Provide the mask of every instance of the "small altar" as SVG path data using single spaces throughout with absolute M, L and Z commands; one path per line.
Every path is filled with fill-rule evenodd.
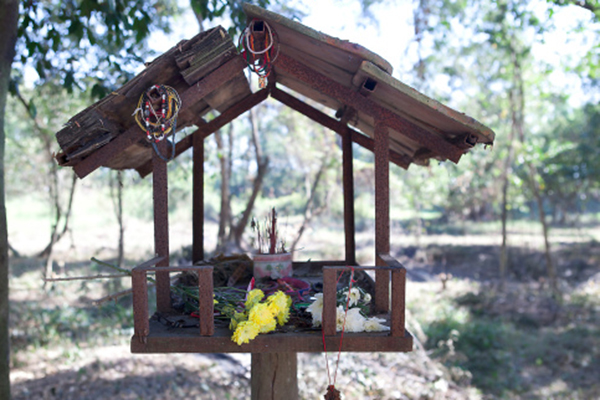
M 391 266 L 381 267 L 352 267 L 356 271 L 381 270 L 388 271 L 391 275 L 392 298 L 390 312 L 380 312 L 375 315 L 385 320 L 385 325 L 390 327 L 390 332 L 350 333 L 336 333 L 335 316 L 335 294 L 339 274 L 344 272 L 349 268 L 344 266 L 323 266 L 321 276 L 310 274 L 311 280 L 322 281 L 324 299 L 322 328 L 293 327 L 256 337 L 247 344 L 238 345 L 231 340 L 232 333 L 227 326 L 216 326 L 214 318 L 213 299 L 213 266 L 163 267 L 153 267 L 162 259 L 156 258 L 133 269 L 134 317 L 134 335 L 131 341 L 131 353 L 178 353 L 182 352 L 209 353 L 248 352 L 252 353 L 307 352 L 320 352 L 327 348 L 341 351 L 364 352 L 406 352 L 412 350 L 412 336 L 404 327 L 406 269 L 389 257 L 383 257 Z M 172 310 L 165 313 L 158 312 L 151 317 L 149 313 L 148 285 L 147 274 L 161 272 L 167 269 L 172 273 L 194 271 L 198 277 L 199 306 L 196 316 L 177 313 Z M 312 263 L 296 263 L 295 270 L 306 278 L 307 273 L 318 268 Z M 160 320 L 169 321 L 168 325 Z
M 478 144 L 493 145 L 495 135 L 491 130 L 472 118 L 422 94 L 392 77 L 392 66 L 384 59 L 359 45 L 332 37 L 277 14 L 249 4 L 243 4 L 249 23 L 241 52 L 223 27 L 216 27 L 181 42 L 147 65 L 146 69 L 123 86 L 73 117 L 56 136 L 61 148 L 56 158 L 60 166 L 71 167 L 81 179 L 102 166 L 118 170 L 134 169 L 143 177 L 152 174 L 155 258 L 136 267 L 132 272 L 134 327 L 131 348 L 132 353 L 192 353 L 252 352 L 252 399 L 297 399 L 297 372 L 296 353 L 334 351 L 373 352 L 407 352 L 412 350 L 412 336 L 405 330 L 405 301 L 406 269 L 390 254 L 390 198 L 401 196 L 390 187 L 390 164 L 406 169 L 411 165 L 428 165 L 430 160 L 458 163 L 462 156 Z M 231 341 L 231 332 L 215 323 L 213 265 L 177 266 L 170 262 L 167 163 L 191 148 L 193 161 L 191 238 L 193 265 L 204 260 L 204 177 L 205 139 L 263 101 L 277 102 L 296 111 L 340 137 L 343 183 L 344 256 L 342 260 L 294 263 L 294 276 L 308 276 L 323 283 L 322 329 L 292 329 L 260 335 L 249 343 L 239 345 Z M 351 268 L 370 272 L 374 276 L 373 315 L 382 316 L 391 330 L 378 333 L 337 333 L 336 328 L 336 287 L 338 274 Z M 354 164 L 353 149 L 357 145 L 374 153 L 374 266 L 359 266 L 356 262 Z M 184 271 L 195 271 L 198 275 L 198 298 L 197 323 L 172 313 L 171 276 Z M 131 117 L 151 103 L 162 109 L 161 116 L 169 115 L 169 126 L 154 138 L 142 128 L 150 121 Z M 150 315 L 148 274 L 155 278 L 156 315 L 181 320 L 180 325 L 194 325 L 187 328 L 166 325 Z M 259 75 L 261 89 L 253 92 L 244 71 L 248 67 Z M 175 133 L 188 126 L 196 126 L 193 132 L 175 142 Z M 175 124 L 167 106 L 172 100 L 179 106 Z M 163 95 L 142 101 L 150 91 Z M 209 120 L 204 119 L 211 111 L 217 116 Z

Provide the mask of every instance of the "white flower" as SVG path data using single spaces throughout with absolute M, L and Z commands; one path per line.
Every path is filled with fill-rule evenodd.
M 371 295 L 369 293 L 365 293 L 363 298 L 363 302 L 364 300 L 365 304 L 368 304 L 371 300 Z
M 313 322 L 313 326 L 316 327 L 320 326 L 322 322 L 323 302 L 323 293 L 318 293 L 314 295 L 315 300 L 307 307 L 307 311 L 311 314 Z
M 345 311 L 344 307 L 340 305 L 340 306 L 337 307 L 336 312 L 336 330 L 340 332 L 343 328 L 345 320 Z
M 364 325 L 367 320 L 360 312 L 360 308 L 353 308 L 348 310 L 346 317 L 345 332 L 364 332 Z
M 358 288 L 354 288 L 350 289 L 349 295 L 347 291 L 343 293 L 344 299 L 348 299 L 348 302 L 350 308 L 354 305 L 358 304 L 359 300 L 360 300 L 361 296 L 360 292 Z
M 381 324 L 386 320 L 380 318 L 374 317 L 366 319 L 366 320 L 364 324 L 364 330 L 367 332 L 384 331 L 388 331 L 391 329 L 387 326 Z

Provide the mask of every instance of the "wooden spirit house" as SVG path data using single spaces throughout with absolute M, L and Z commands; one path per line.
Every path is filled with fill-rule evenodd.
M 253 398 L 269 398 L 260 396 L 258 369 L 267 371 L 273 356 L 290 367 L 276 379 L 287 379 L 278 390 L 293 399 L 297 352 L 323 352 L 323 341 L 331 349 L 337 349 L 340 340 L 335 325 L 336 274 L 349 266 L 374 270 L 375 280 L 374 304 L 377 311 L 387 315 L 390 332 L 354 333 L 344 335 L 342 351 L 375 352 L 404 352 L 412 350 L 412 337 L 405 329 L 404 315 L 406 270 L 390 254 L 390 201 L 389 164 L 393 163 L 405 169 L 411 164 L 426 165 L 430 159 L 457 161 L 476 144 L 492 145 L 495 133 L 475 120 L 417 92 L 391 76 L 392 68 L 388 62 L 359 45 L 328 36 L 282 16 L 245 3 L 244 8 L 249 20 L 249 37 L 254 43 L 265 44 L 251 55 L 241 53 L 223 28 L 216 27 L 180 43 L 147 65 L 144 71 L 120 88 L 75 116 L 56 135 L 62 151 L 55 157 L 61 166 L 70 166 L 81 179 L 102 166 L 114 169 L 134 169 L 144 176 L 153 175 L 155 258 L 134 268 L 132 282 L 134 293 L 134 335 L 130 343 L 132 353 L 168 353 L 187 352 L 206 353 L 247 352 L 253 354 Z M 239 346 L 230 339 L 231 331 L 215 327 L 213 319 L 213 278 L 211 265 L 173 266 L 169 258 L 168 184 L 166 155 L 176 157 L 188 150 L 193 151 L 193 220 L 190 228 L 194 263 L 204 260 L 204 140 L 217 130 L 268 98 L 278 101 L 342 136 L 345 244 L 344 260 L 310 262 L 322 275 L 324 291 L 323 332 L 279 333 L 260 335 L 249 343 Z M 357 267 L 354 223 L 353 144 L 369 149 L 375 156 L 375 267 Z M 199 329 L 169 329 L 149 317 L 146 274 L 156 275 L 156 303 L 158 312 L 168 313 L 171 309 L 170 274 L 192 269 L 199 274 Z M 175 131 L 194 125 L 198 129 L 173 143 L 167 140 L 151 143 L 134 118 L 140 96 L 154 85 L 167 85 L 179 93 L 180 105 Z M 263 64 L 259 61 L 252 67 L 263 73 L 264 87 L 253 93 L 245 73 L 250 56 L 261 53 L 270 43 L 277 52 Z M 312 106 L 305 99 L 321 104 L 331 111 L 325 112 Z M 202 117 L 214 110 L 219 115 L 207 122 Z M 306 263 L 294 262 L 294 269 L 306 268 Z

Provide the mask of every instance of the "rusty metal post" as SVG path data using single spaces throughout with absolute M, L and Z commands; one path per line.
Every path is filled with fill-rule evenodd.
M 375 127 L 375 146 L 374 150 L 375 162 L 375 247 L 376 265 L 381 266 L 386 264 L 376 255 L 381 254 L 388 254 L 390 247 L 390 226 L 389 203 L 389 129 L 378 120 Z M 375 294 L 375 307 L 377 311 L 384 312 L 389 312 L 389 292 L 390 274 L 389 270 L 385 269 L 376 271 L 375 281 L 376 285 Z
M 205 336 L 212 336 L 214 333 L 214 315 L 213 292 L 213 266 L 209 266 L 198 271 L 199 301 L 199 313 L 200 335 Z
M 405 333 L 405 301 L 406 279 L 406 270 L 403 266 L 399 268 L 394 268 L 391 273 L 392 277 L 391 314 L 391 336 L 400 337 L 404 337 Z
M 200 135 L 193 135 L 193 194 L 192 207 L 193 211 L 192 244 L 192 262 L 195 263 L 204 259 L 204 173 L 204 137 Z
M 155 249 L 155 255 L 165 257 L 156 266 L 169 266 L 169 237 L 168 214 L 168 191 L 167 162 L 160 158 L 156 152 L 153 152 L 153 191 L 154 213 L 154 227 Z M 169 272 L 157 272 L 156 277 L 157 310 L 161 312 L 167 312 L 171 309 Z M 161 154 L 169 154 L 170 150 L 167 145 L 167 141 L 163 140 L 156 145 Z
M 327 336 L 332 336 L 336 334 L 336 281 L 337 269 L 334 267 L 323 267 L 323 302 L 322 325 L 323 333 Z
M 343 165 L 343 184 L 344 206 L 345 251 L 345 259 L 348 265 L 356 265 L 355 223 L 354 194 L 353 165 L 353 154 L 351 132 L 347 131 L 342 137 Z
M 132 269 L 132 284 L 134 324 L 134 337 L 138 338 L 141 342 L 144 342 L 150 331 L 149 326 L 148 292 L 146 275 L 146 271 L 142 269 Z

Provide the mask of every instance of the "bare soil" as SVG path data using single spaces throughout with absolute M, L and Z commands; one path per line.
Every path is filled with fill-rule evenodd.
M 367 353 L 341 353 L 335 384 L 345 399 L 472 399 L 517 398 L 530 399 L 563 398 L 581 399 L 600 398 L 600 388 L 597 378 L 600 374 L 600 300 L 600 246 L 593 242 L 558 246 L 553 255 L 557 263 L 563 300 L 556 300 L 550 294 L 540 250 L 518 248 L 511 252 L 511 266 L 508 283 L 504 291 L 498 291 L 498 248 L 491 245 L 452 246 L 428 245 L 422 248 L 408 248 L 396 255 L 409 269 L 407 325 L 415 337 L 415 350 L 405 354 Z M 195 354 L 131 355 L 128 346 L 130 331 L 121 328 L 122 316 L 113 321 L 115 334 L 94 338 L 93 331 L 107 328 L 92 322 L 86 335 L 72 335 L 67 327 L 46 332 L 39 325 L 53 321 L 17 314 L 12 317 L 13 349 L 11 378 L 13 399 L 245 399 L 250 397 L 250 354 Z M 56 285 L 52 292 L 41 291 L 39 260 L 21 259 L 13 262 L 11 299 L 18 313 L 34 304 L 50 307 L 89 307 L 89 301 L 116 288 L 105 283 L 76 284 L 71 286 Z M 298 354 L 299 394 L 302 399 L 322 398 L 329 383 L 324 354 Z M 30 341 L 35 329 L 49 336 L 46 340 Z M 330 371 L 334 372 L 337 353 L 329 354 Z M 89 270 L 89 263 L 83 263 L 78 270 Z M 488 369 L 490 364 L 496 364 L 500 370 Z M 123 280 L 119 287 L 127 287 L 129 281 Z

